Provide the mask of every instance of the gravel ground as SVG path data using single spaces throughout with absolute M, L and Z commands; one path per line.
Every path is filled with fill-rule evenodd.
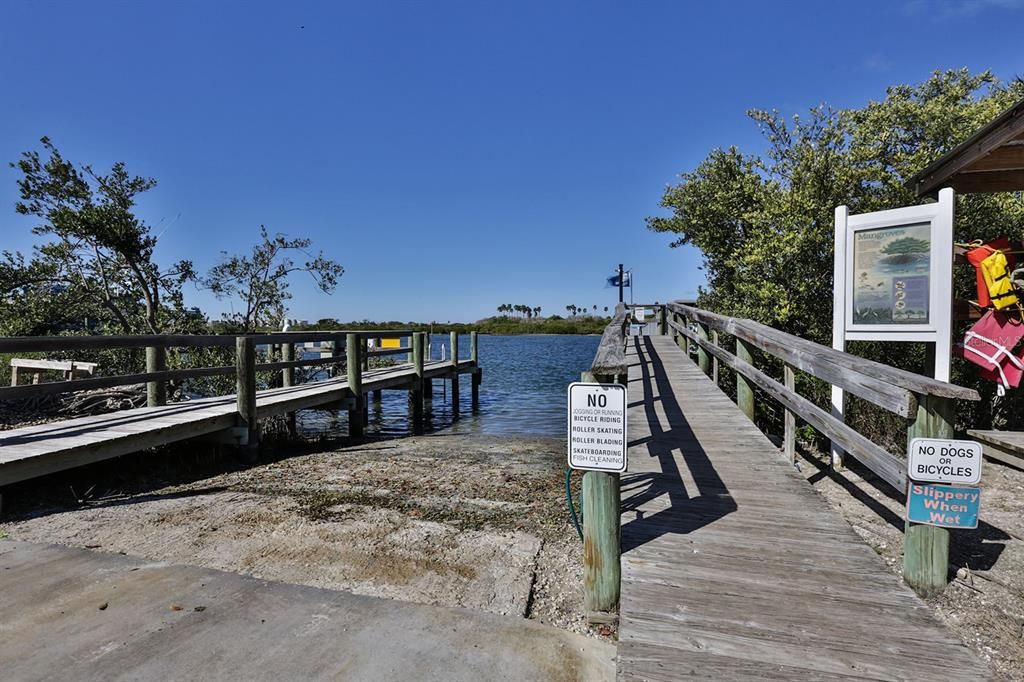
M 940 619 L 987 662 L 997 679 L 1024 681 L 1024 517 L 1021 513 L 1024 496 L 1024 471 L 986 459 L 983 467 L 981 516 L 978 530 L 952 532 L 951 542 L 950 573 L 957 576 L 944 593 L 928 601 Z M 872 473 L 851 460 L 851 469 L 835 472 L 829 468 L 827 455 L 815 452 L 802 452 L 797 465 L 817 491 L 839 510 L 860 536 L 883 558 L 894 573 L 900 574 L 902 569 L 904 503 L 884 483 L 877 487 L 864 479 L 875 480 Z
M 22 484 L 8 493 L 0 533 L 17 540 L 58 543 L 243 573 L 261 578 L 438 605 L 470 607 L 510 615 L 519 615 L 577 633 L 613 636 L 607 628 L 593 632 L 585 623 L 582 608 L 582 548 L 566 512 L 564 497 L 564 443 L 553 439 L 502 439 L 455 435 L 431 435 L 343 446 L 326 444 L 307 446 L 307 454 L 297 454 L 295 445 L 264 454 L 271 462 L 249 468 L 234 467 L 231 459 L 177 452 L 134 456 Z

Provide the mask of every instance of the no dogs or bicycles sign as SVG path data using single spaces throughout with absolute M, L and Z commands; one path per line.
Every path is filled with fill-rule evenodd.
M 626 404 L 626 388 L 620 384 L 588 383 L 575 382 L 570 385 L 568 391 L 568 465 L 574 469 L 613 472 L 625 472 L 627 465 Z

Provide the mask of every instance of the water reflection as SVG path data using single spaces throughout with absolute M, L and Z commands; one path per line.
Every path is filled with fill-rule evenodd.
M 565 402 L 567 384 L 579 380 L 580 373 L 590 366 L 599 342 L 598 336 L 479 336 L 479 353 L 483 376 L 478 411 L 471 411 L 470 376 L 462 375 L 460 386 L 460 417 L 452 421 L 450 381 L 433 380 L 433 399 L 425 420 L 424 431 L 494 435 L 563 436 L 566 428 Z M 369 422 L 365 430 L 368 435 L 398 436 L 410 433 L 410 413 L 407 391 L 384 390 L 380 404 L 368 401 Z M 307 410 L 297 414 L 297 425 L 302 433 L 312 436 L 342 436 L 347 433 L 347 411 Z M 450 356 L 448 338 L 434 335 L 430 356 L 436 360 Z M 469 358 L 469 336 L 459 340 L 460 357 Z

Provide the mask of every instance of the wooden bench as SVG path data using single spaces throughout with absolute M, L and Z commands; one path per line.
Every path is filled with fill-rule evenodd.
M 71 361 L 63 361 L 21 358 L 12 358 L 10 362 L 11 370 L 11 386 L 18 386 L 21 370 L 32 370 L 32 384 L 38 384 L 41 371 L 54 371 L 61 372 L 65 380 L 70 380 L 80 377 L 93 376 L 99 363 Z
M 968 434 L 982 444 L 984 456 L 1024 470 L 1024 432 L 993 430 L 968 430 Z

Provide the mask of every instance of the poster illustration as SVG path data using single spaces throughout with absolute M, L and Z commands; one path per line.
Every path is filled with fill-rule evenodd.
M 929 223 L 914 224 L 857 231 L 854 238 L 853 269 L 853 324 L 929 324 L 929 287 L 931 240 Z

